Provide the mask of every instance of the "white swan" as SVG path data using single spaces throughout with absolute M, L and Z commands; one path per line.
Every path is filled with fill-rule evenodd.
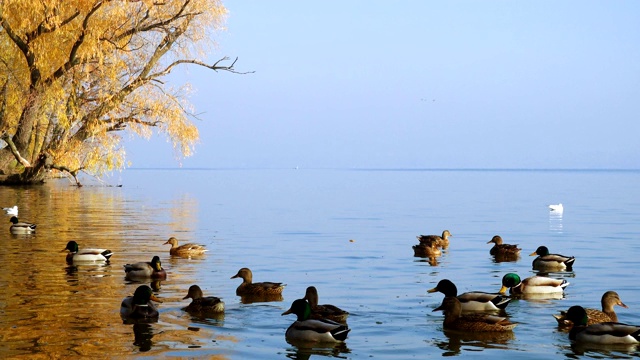
M 560 204 L 552 204 L 548 206 L 550 210 L 550 211 L 555 212 L 563 212 L 563 207 L 562 203 L 558 203 Z

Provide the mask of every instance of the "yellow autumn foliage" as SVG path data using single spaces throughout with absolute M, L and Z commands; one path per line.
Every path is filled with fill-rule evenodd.
M 190 156 L 198 139 L 198 130 L 192 121 L 190 106 L 186 101 L 184 90 L 171 88 L 162 79 L 177 66 L 193 65 L 234 72 L 233 65 L 207 64 L 205 60 L 216 31 L 221 30 L 227 11 L 219 0 L 0 0 L 0 134 L 6 145 L 15 144 L 16 153 L 0 142 L 0 170 L 7 174 L 23 171 L 17 160 L 21 161 L 26 169 L 32 171 L 29 176 L 41 176 L 41 169 L 63 169 L 76 172 L 80 170 L 96 175 L 125 166 L 125 151 L 121 142 L 124 133 L 148 138 L 154 131 L 166 135 L 180 156 Z

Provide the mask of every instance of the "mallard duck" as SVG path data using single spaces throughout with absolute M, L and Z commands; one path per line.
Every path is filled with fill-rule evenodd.
M 15 205 L 12 207 L 7 207 L 3 208 L 3 209 L 7 215 L 18 216 L 18 207 L 19 206 Z
M 124 265 L 127 280 L 128 279 L 134 279 L 147 278 L 165 280 L 167 275 L 166 271 L 162 268 L 160 259 L 158 256 L 154 256 L 150 262 L 140 262 L 132 264 L 128 264 Z
M 506 308 L 511 300 L 510 298 L 501 294 L 482 292 L 467 292 L 457 296 L 457 288 L 454 283 L 447 279 L 439 280 L 437 287 L 427 290 L 428 293 L 441 292 L 447 297 L 457 297 L 461 304 L 462 311 L 493 311 Z
M 613 306 L 617 305 L 624 308 L 628 308 L 620 299 L 618 294 L 614 291 L 606 291 L 601 298 L 601 304 L 602 310 L 587 308 L 585 309 L 588 319 L 587 325 L 605 322 L 618 322 L 618 318 Z M 559 315 L 553 314 L 560 326 L 573 326 L 573 323 L 567 319 L 567 311 L 561 311 Z
M 345 340 L 350 330 L 347 325 L 342 324 L 326 319 L 310 319 L 311 308 L 308 302 L 303 299 L 297 299 L 292 304 L 289 310 L 282 313 L 282 315 L 293 314 L 297 315 L 297 320 L 289 326 L 285 333 L 285 337 L 288 341 L 311 342 L 341 342 Z
M 277 295 L 282 293 L 285 285 L 281 283 L 267 282 L 252 283 L 252 273 L 250 269 L 246 268 L 241 268 L 236 275 L 232 276 L 231 279 L 238 278 L 242 278 L 243 282 L 236 288 L 236 295 L 241 296 L 247 296 L 251 297 L 255 296 L 272 295 Z
M 491 240 L 486 243 L 494 243 L 494 245 L 490 250 L 490 255 L 499 256 L 517 256 L 520 254 L 521 248 L 518 248 L 517 245 L 508 244 L 504 244 L 502 239 L 500 235 L 495 235 Z
M 587 325 L 588 319 L 587 311 L 580 306 L 571 306 L 567 312 L 567 319 L 575 323 L 569 333 L 569 338 L 576 341 L 586 343 L 609 345 L 620 344 L 636 344 L 640 343 L 640 326 L 630 325 L 617 322 L 607 322 Z
M 203 252 L 209 251 L 202 245 L 195 244 L 193 243 L 189 243 L 178 246 L 178 240 L 174 237 L 170 237 L 164 245 L 169 244 L 173 245 L 170 250 L 170 255 L 181 256 L 186 256 L 201 255 L 205 253 Z
M 104 249 L 94 249 L 92 248 L 79 250 L 79 247 L 76 241 L 69 241 L 66 246 L 61 252 L 68 251 L 66 258 L 67 263 L 80 262 L 107 262 L 113 254 L 112 250 Z
M 13 224 L 10 227 L 10 232 L 14 234 L 29 234 L 35 232 L 36 228 L 36 224 L 34 224 L 26 222 L 20 222 L 16 216 L 12 216 L 9 221 Z
M 439 247 L 444 248 L 446 249 L 449 245 L 449 237 L 453 237 L 452 236 L 449 230 L 445 230 L 442 232 L 442 236 L 434 235 L 421 235 L 417 236 L 418 239 L 420 243 L 428 243 L 435 242 L 435 244 Z
M 219 313 L 224 311 L 225 304 L 221 299 L 217 297 L 211 296 L 204 297 L 201 288 L 197 285 L 192 285 L 188 290 L 188 294 L 182 300 L 190 298 L 193 300 L 185 309 L 188 312 L 204 313 L 206 312 Z
M 443 329 L 473 332 L 498 332 L 511 331 L 517 324 L 509 322 L 508 318 L 485 314 L 462 314 L 462 306 L 459 300 L 455 297 L 445 297 L 441 305 L 432 311 L 444 311 Z
M 551 271 L 572 270 L 573 263 L 575 262 L 575 257 L 571 257 L 557 254 L 550 254 L 548 248 L 545 246 L 539 246 L 536 251 L 530 254 L 530 256 L 534 256 L 539 255 L 535 260 L 534 258 L 532 265 L 534 270 L 547 271 Z
M 126 322 L 128 320 L 140 320 L 144 319 L 151 320 L 157 320 L 159 316 L 158 310 L 150 300 L 161 303 L 163 302 L 155 296 L 151 288 L 146 285 L 140 285 L 135 291 L 133 296 L 129 296 L 124 299 L 121 304 L 120 314 L 122 319 Z
M 423 257 L 434 258 L 441 255 L 442 251 L 438 247 L 435 242 L 426 243 L 428 242 L 424 242 L 413 246 L 414 254 L 415 257 Z
M 311 308 L 311 318 L 316 319 L 327 319 L 335 321 L 344 323 L 349 314 L 349 312 L 343 310 L 333 305 L 328 304 L 318 305 L 319 299 L 318 295 L 317 290 L 314 286 L 309 286 L 306 290 L 305 297 L 302 299 L 308 301 Z
M 562 294 L 564 290 L 570 283 L 562 279 L 556 279 L 540 276 L 534 276 L 521 280 L 519 276 L 514 273 L 509 273 L 504 275 L 502 281 L 502 286 L 499 292 L 505 295 L 508 288 L 511 295 L 534 294 Z

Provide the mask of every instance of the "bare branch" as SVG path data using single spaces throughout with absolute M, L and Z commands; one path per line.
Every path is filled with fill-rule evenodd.
M 235 70 L 234 66 L 238 59 L 237 56 L 230 65 L 226 66 L 219 65 L 221 62 L 230 60 L 230 57 L 223 57 L 211 65 L 205 63 L 197 60 L 193 60 L 187 59 L 177 60 L 172 63 L 163 70 L 153 74 L 149 76 L 154 78 L 166 75 L 170 73 L 175 66 L 182 64 L 192 64 L 204 67 L 216 71 L 226 71 L 237 74 L 248 74 L 256 72 L 254 71 L 240 72 Z
M 1 139 L 5 141 L 8 145 L 12 153 L 17 160 L 26 168 L 31 167 L 31 165 L 27 160 L 22 157 L 17 149 L 17 148 L 12 139 L 8 134 L 4 133 L 3 135 L 2 133 Z

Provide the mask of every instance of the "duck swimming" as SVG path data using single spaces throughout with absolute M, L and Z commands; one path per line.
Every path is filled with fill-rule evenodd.
M 191 243 L 184 244 L 179 246 L 178 241 L 175 237 L 170 237 L 163 245 L 170 244 L 173 246 L 170 249 L 170 255 L 179 256 L 195 256 L 204 254 L 207 250 L 204 245 L 202 245 Z
M 162 268 L 160 259 L 158 256 L 154 256 L 150 262 L 141 262 L 130 264 L 123 265 L 126 275 L 124 276 L 128 279 L 141 279 L 146 278 L 162 280 L 166 279 L 167 275 L 165 270 Z
M 66 246 L 62 251 L 63 252 L 68 250 L 69 251 L 66 257 L 67 263 L 80 262 L 108 262 L 113 253 L 111 250 L 105 249 L 95 249 L 91 248 L 79 250 L 79 247 L 76 241 L 69 241 Z
M 318 319 L 327 319 L 332 320 L 338 322 L 344 323 L 349 314 L 349 312 L 343 310 L 333 305 L 328 304 L 318 305 L 318 301 L 319 301 L 317 289 L 313 286 L 309 286 L 306 290 L 305 297 L 302 299 L 308 301 L 311 308 L 311 318 Z
M 624 308 L 628 308 L 620 299 L 619 295 L 614 291 L 606 291 L 601 298 L 601 306 L 602 310 L 587 308 L 585 309 L 588 319 L 587 325 L 605 322 L 618 322 L 618 318 L 613 306 L 617 305 Z M 559 315 L 553 315 L 561 326 L 573 326 L 573 323 L 567 319 L 567 312 L 562 310 Z
M 422 235 L 416 236 L 420 243 L 430 243 L 434 242 L 438 247 L 446 249 L 449 245 L 449 237 L 453 237 L 452 236 L 449 230 L 445 230 L 442 232 L 442 236 L 434 235 Z
M 545 271 L 559 271 L 566 270 L 571 271 L 573 265 L 575 261 L 575 257 L 566 256 L 557 254 L 550 254 L 549 249 L 545 246 L 539 246 L 536 251 L 530 254 L 530 256 L 539 256 L 533 260 L 532 265 L 534 270 Z
M 494 243 L 494 246 L 490 250 L 490 255 L 499 256 L 512 256 L 516 257 L 520 254 L 521 248 L 518 248 L 517 245 L 505 244 L 504 245 L 503 240 L 500 235 L 496 235 L 486 244 Z
M 197 285 L 192 285 L 188 290 L 188 294 L 182 300 L 190 298 L 193 300 L 185 309 L 187 312 L 204 313 L 219 313 L 224 311 L 225 304 L 221 299 L 217 297 L 211 296 L 204 297 L 201 288 Z
M 569 333 L 569 339 L 576 341 L 586 343 L 606 345 L 625 344 L 636 344 L 640 343 L 640 326 L 632 325 L 616 322 L 607 322 L 587 325 L 588 319 L 587 311 L 580 306 L 571 306 L 567 312 L 567 319 L 571 321 L 574 325 Z
M 241 296 L 246 296 L 251 297 L 269 295 L 277 295 L 281 294 L 285 285 L 281 283 L 269 282 L 264 282 L 252 283 L 252 271 L 248 268 L 241 268 L 236 275 L 232 276 L 231 279 L 238 278 L 242 278 L 243 282 L 236 288 L 236 295 Z
M 16 216 L 12 216 L 9 221 L 13 224 L 10 227 L 10 232 L 13 234 L 30 234 L 36 231 L 36 224 L 25 222 L 20 222 Z
M 443 329 L 454 330 L 469 332 L 503 332 L 513 330 L 517 324 L 509 322 L 508 318 L 485 314 L 461 314 L 462 308 L 460 301 L 455 297 L 445 297 L 441 305 L 432 311 L 444 311 Z
M 127 322 L 132 320 L 135 321 L 142 320 L 157 321 L 159 314 L 157 309 L 151 301 L 153 301 L 161 303 L 162 301 L 155 296 L 151 288 L 146 285 L 140 285 L 135 291 L 133 296 L 129 296 L 124 299 L 121 304 L 120 314 L 123 321 Z
M 331 343 L 342 342 L 346 339 L 350 330 L 347 325 L 342 324 L 326 319 L 310 319 L 311 311 L 311 307 L 308 302 L 303 299 L 297 299 L 292 304 L 289 310 L 282 313 L 282 315 L 293 314 L 297 315 L 297 320 L 288 327 L 285 334 L 287 341 Z
M 441 292 L 447 297 L 456 297 L 461 304 L 461 311 L 493 311 L 506 308 L 511 300 L 510 298 L 498 293 L 477 292 L 477 291 L 464 293 L 460 295 L 457 295 L 457 288 L 454 283 L 447 279 L 443 279 L 438 282 L 437 286 L 431 289 L 427 290 L 428 293 Z
M 414 254 L 415 257 L 421 257 L 434 258 L 438 256 L 442 255 L 442 251 L 438 247 L 435 242 L 422 242 L 413 246 Z
M 562 279 L 556 279 L 540 276 L 533 276 L 522 280 L 516 273 L 509 273 L 504 275 L 502 281 L 502 286 L 499 292 L 505 295 L 508 288 L 511 295 L 539 294 L 562 294 L 564 290 L 570 283 Z

